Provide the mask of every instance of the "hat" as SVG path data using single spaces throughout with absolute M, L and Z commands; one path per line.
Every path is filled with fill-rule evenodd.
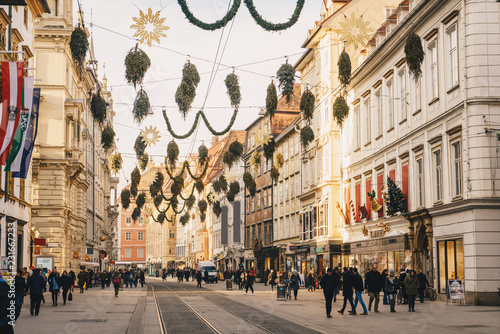
M 332 272 L 332 268 L 328 268 L 327 271 L 328 272 Z
M 390 273 L 394 273 L 394 269 L 390 269 L 389 272 Z

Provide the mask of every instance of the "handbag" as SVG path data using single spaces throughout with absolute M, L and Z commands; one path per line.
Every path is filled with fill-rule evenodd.
M 72 301 L 73 297 L 72 298 L 72 293 L 70 292 L 68 296 L 68 301 Z

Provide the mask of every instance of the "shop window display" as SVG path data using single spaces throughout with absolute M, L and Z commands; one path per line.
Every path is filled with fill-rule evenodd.
M 438 254 L 438 289 L 439 293 L 447 293 L 447 280 L 454 279 L 459 279 L 464 280 L 463 251 L 463 239 L 457 239 L 455 240 L 437 241 L 438 247 L 437 246 Z

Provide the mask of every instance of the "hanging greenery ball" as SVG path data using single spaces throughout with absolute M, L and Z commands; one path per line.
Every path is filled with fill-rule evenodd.
M 131 175 L 131 184 L 134 184 L 138 186 L 141 180 L 141 175 L 140 170 L 136 167 L 135 167 L 132 172 Z
M 293 66 L 287 63 L 284 63 L 277 72 L 277 78 L 279 82 L 279 86 L 281 90 L 282 95 L 286 98 L 286 102 L 287 104 L 291 102 L 292 97 L 294 93 L 295 70 Z
M 101 137 L 101 143 L 104 150 L 107 151 L 114 146 L 114 141 L 115 133 L 111 127 L 107 126 L 102 130 Z
M 199 194 L 203 194 L 202 193 L 204 189 L 204 185 L 202 181 L 200 180 L 199 180 L 195 182 L 195 186 L 197 191 L 198 191 Z
M 153 202 L 155 206 L 156 207 L 158 208 L 161 204 L 163 200 L 163 198 L 161 194 L 160 194 L 156 196 L 155 197 Z M 151 188 L 150 189 L 151 191 Z
M 141 170 L 141 171 L 145 171 L 147 167 L 148 161 L 149 163 L 149 158 L 148 154 L 143 154 L 139 159 L 139 166 Z
M 315 139 L 314 132 L 310 126 L 305 126 L 307 127 L 302 128 L 300 132 L 300 137 L 301 143 L 304 149 L 306 149 L 309 144 Z
M 251 183 L 253 181 L 253 177 L 252 177 L 251 173 L 247 172 L 245 172 L 243 176 L 243 180 L 246 187 L 248 187 Z
M 93 94 L 91 100 L 91 104 L 90 106 L 91 112 L 95 120 L 98 124 L 103 124 L 106 118 L 106 113 L 107 105 L 105 99 L 104 99 L 99 91 L 97 94 Z
M 274 159 L 274 163 L 276 167 L 276 168 L 281 169 L 283 167 L 284 163 L 284 158 L 282 154 L 278 152 L 275 156 Z
M 266 112 L 269 116 L 271 120 L 274 116 L 276 110 L 277 110 L 278 101 L 277 90 L 273 80 L 270 85 L 269 85 L 267 89 L 266 104 Z
M 280 175 L 279 170 L 275 167 L 273 166 L 271 169 L 271 178 L 274 182 L 276 184 Z
M 131 195 L 134 197 L 136 197 L 138 193 L 138 186 L 134 184 L 131 184 L 130 191 Z
M 139 135 L 136 139 L 134 146 L 134 148 L 136 155 L 137 159 L 140 159 L 141 156 L 145 154 L 145 150 L 147 146 L 147 144 L 142 135 Z
M 242 144 L 238 141 L 234 141 L 229 145 L 228 150 L 224 153 L 223 158 L 223 162 L 230 168 L 232 168 L 232 166 L 236 161 L 242 157 L 244 149 Z
M 200 80 L 200 76 L 198 72 L 197 67 L 193 64 L 189 62 L 187 62 L 184 66 L 182 72 L 183 76 L 182 81 L 186 82 L 188 84 L 196 87 L 199 84 Z
M 132 113 L 133 113 L 134 121 L 139 124 L 140 124 L 145 120 L 149 113 L 151 108 L 149 99 L 147 93 L 141 88 L 138 92 L 136 98 L 135 97 Z
M 199 201 L 198 202 L 198 208 L 201 214 L 204 214 L 206 212 L 208 205 L 206 201 L 205 200 L 201 200 Z
M 338 65 L 338 73 L 339 73 L 338 77 L 340 82 L 344 89 L 350 84 L 351 74 L 351 63 L 350 58 L 348 53 L 344 50 L 339 57 L 337 65 Z
M 129 190 L 127 189 L 123 189 L 120 194 L 121 202 L 123 209 L 128 209 L 130 205 L 130 200 L 131 194 Z
M 308 89 L 306 89 L 302 95 L 301 98 L 300 105 L 300 109 L 302 113 L 303 118 L 309 125 L 312 122 L 314 113 L 315 103 L 315 97 L 313 93 Z
M 200 221 L 203 222 L 206 220 L 206 214 L 204 213 L 202 214 L 200 214 Z
M 264 143 L 262 147 L 263 147 L 264 156 L 268 161 L 272 159 L 274 154 L 275 150 L 276 143 L 274 137 L 270 137 L 272 138 L 266 143 Z
M 221 211 L 222 213 L 222 207 L 221 209 L 220 203 L 221 202 L 217 201 L 213 204 L 213 211 L 216 216 L 216 217 L 220 217 Z
M 228 190 L 228 186 L 227 181 L 224 175 L 221 175 L 218 181 L 220 189 L 222 192 L 226 192 Z
M 136 208 L 135 207 L 131 216 L 134 221 L 135 221 L 140 217 L 141 213 L 141 209 L 137 207 Z
M 227 94 L 229 95 L 231 103 L 232 106 L 237 109 L 239 107 L 241 100 L 241 96 L 240 87 L 237 74 L 231 73 L 229 74 L 228 74 L 225 80 L 225 84 L 227 89 Z
M 125 76 L 127 83 L 132 84 L 135 89 L 137 85 L 141 85 L 146 73 L 151 66 L 151 62 L 149 58 L 145 52 L 136 46 L 129 51 L 125 59 Z
M 208 149 L 203 143 L 198 149 L 198 162 L 200 165 L 204 165 L 206 162 L 208 158 Z
M 165 222 L 166 218 L 166 214 L 164 212 L 160 212 L 157 217 L 156 221 L 161 224 L 163 224 Z
M 173 184 L 171 186 L 171 192 L 174 197 L 180 194 L 184 188 L 184 179 L 182 175 L 179 175 L 172 180 L 174 181 Z
M 136 204 L 138 208 L 142 209 L 146 201 L 146 195 L 143 193 L 142 193 L 138 195 L 136 200 Z
M 180 111 L 184 118 L 186 117 L 196 96 L 196 88 L 200 80 L 199 74 L 195 65 L 188 62 L 184 65 L 183 72 L 182 70 L 183 75 L 181 83 L 178 88 L 175 95 L 175 99 Z
M 112 155 L 111 156 L 109 162 L 111 171 L 116 175 L 120 170 L 122 168 L 123 160 L 120 153 L 117 152 Z
M 150 187 L 150 193 L 152 197 L 156 197 L 158 193 L 159 193 L 164 182 L 164 176 L 161 172 L 157 172 L 154 180 L 151 184 Z
M 81 77 L 85 71 L 85 59 L 89 46 L 89 44 L 85 30 L 79 26 L 74 29 L 71 35 L 70 44 L 70 49 L 72 56 L 73 61 L 75 64 L 78 73 Z
M 256 192 L 256 183 L 252 176 L 249 172 L 245 172 L 243 176 L 243 179 L 245 186 L 248 190 L 251 197 L 254 197 Z
M 345 99 L 342 95 L 339 95 L 335 100 L 333 106 L 333 116 L 340 128 L 343 124 L 349 113 L 349 107 Z
M 186 206 L 189 211 L 194 205 L 196 201 L 196 200 L 195 196 L 191 195 L 186 202 Z
M 406 61 L 408 65 L 409 72 L 414 76 L 414 80 L 417 81 L 420 76 L 422 72 L 421 67 L 424 57 L 424 52 L 421 40 L 421 38 L 417 35 L 413 29 L 412 29 L 408 35 L 404 49 L 405 53 Z
M 261 156 L 259 152 L 255 151 L 254 151 L 251 156 L 250 158 L 250 162 L 252 166 L 253 166 L 255 171 L 257 172 L 261 164 Z
M 185 225 L 188 223 L 190 218 L 189 213 L 186 213 L 180 217 L 179 220 L 180 224 L 184 226 Z
M 179 148 L 176 142 L 172 140 L 168 145 L 167 148 L 167 155 L 166 159 L 168 164 L 169 165 L 173 167 L 175 166 L 178 160 L 179 152 Z
M 229 202 L 232 203 L 234 202 L 235 196 L 237 196 L 240 191 L 240 186 L 238 182 L 236 181 L 235 181 L 231 183 L 229 187 L 229 191 L 227 192 L 226 196 Z
M 212 187 L 214 191 L 214 192 L 218 194 L 222 192 L 219 181 L 217 180 L 212 182 Z

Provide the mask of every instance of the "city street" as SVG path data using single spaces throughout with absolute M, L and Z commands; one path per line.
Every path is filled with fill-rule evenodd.
M 31 333 L 49 328 L 52 333 L 162 333 L 156 303 L 159 307 L 163 328 L 168 333 L 371 333 L 497 333 L 500 323 L 498 307 L 448 305 L 444 302 L 427 302 L 423 304 L 417 303 L 415 313 L 408 313 L 406 304 L 396 306 L 396 313 L 390 314 L 388 306 L 381 305 L 379 314 L 369 312 L 368 316 L 358 316 L 341 315 L 335 312 L 341 308 L 341 297 L 333 306 L 333 318 L 328 319 L 325 315 L 322 291 L 310 292 L 300 288 L 297 301 L 276 301 L 276 292 L 261 284 L 255 284 L 255 294 L 244 295 L 235 285 L 233 290 L 226 290 L 224 281 L 217 284 L 203 284 L 203 289 L 197 289 L 195 282 L 179 282 L 169 277 L 166 282 L 156 278 L 146 278 L 149 288 L 125 288 L 116 299 L 112 288 L 91 288 L 82 295 L 75 292 L 73 301 L 64 306 L 51 307 L 50 294 L 45 294 L 46 304 L 42 306 L 39 317 L 29 316 L 29 305 L 25 303 L 20 317 L 16 323 L 15 333 Z M 363 295 L 367 304 L 367 295 Z

